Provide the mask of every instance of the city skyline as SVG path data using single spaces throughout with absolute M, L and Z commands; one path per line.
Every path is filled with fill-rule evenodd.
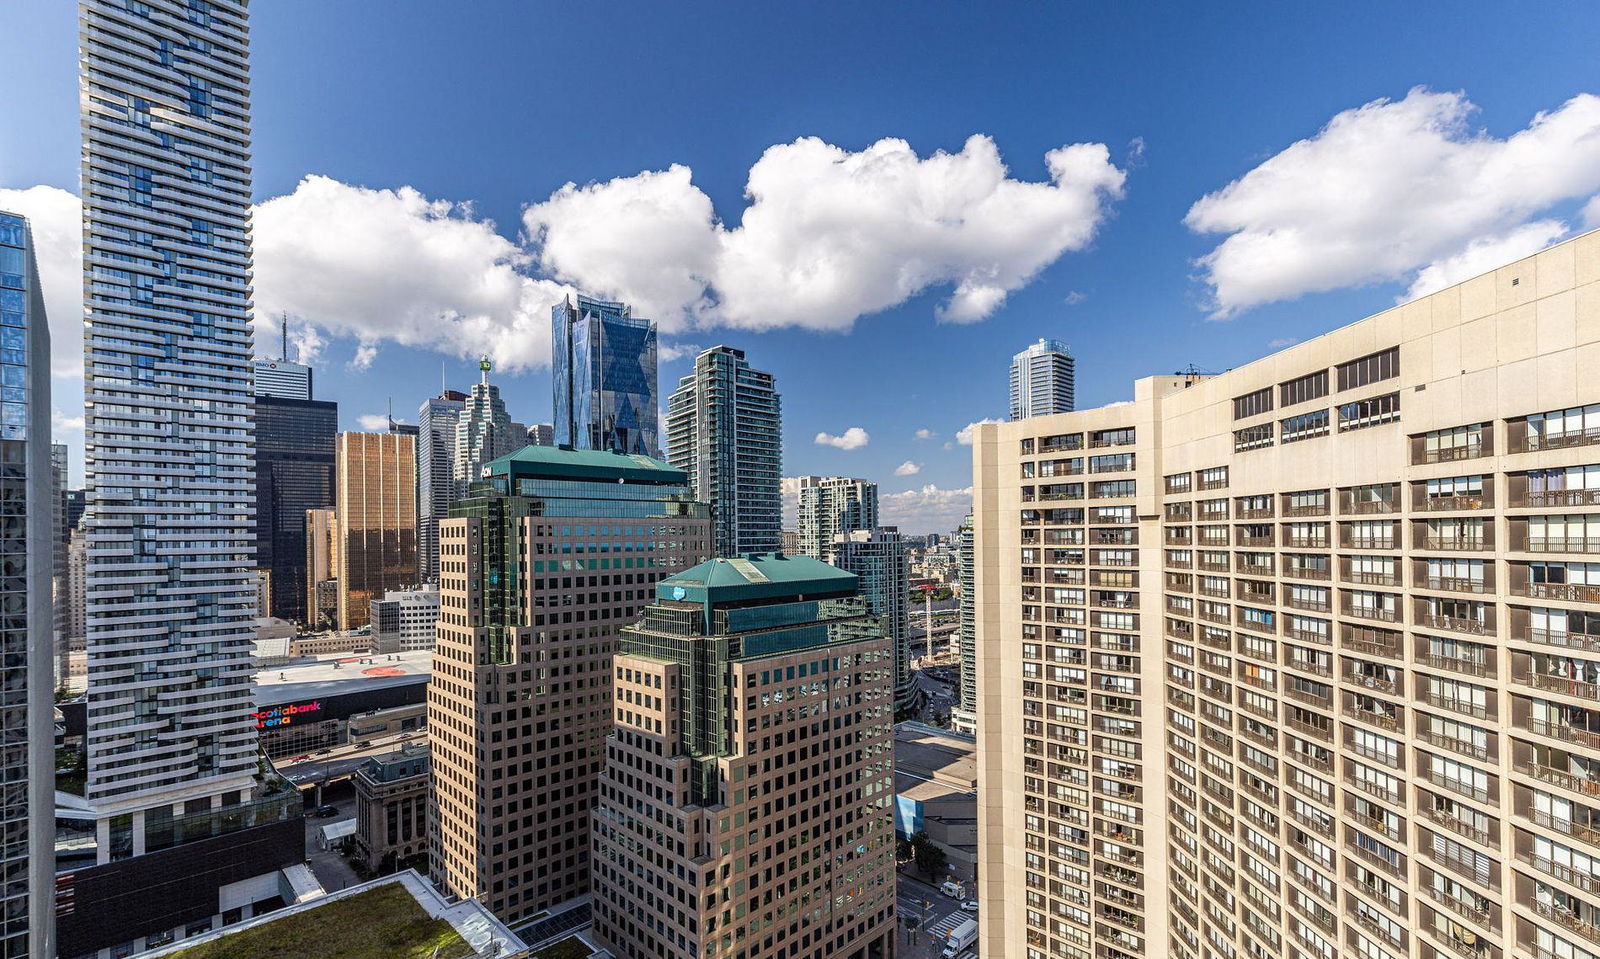
M 903 137 L 916 157 L 959 153 L 970 134 L 987 134 L 1017 184 L 1049 183 L 1045 153 L 1073 142 L 1103 143 L 1127 180 L 1088 247 L 1050 262 L 981 324 L 939 323 L 933 314 L 952 287 L 940 284 L 880 311 L 871 297 L 849 336 L 751 328 L 663 327 L 661 381 L 671 384 L 691 367 L 695 347 L 728 341 L 785 383 L 790 410 L 783 460 L 796 473 L 868 475 L 884 483 L 886 521 L 910 532 L 953 528 L 962 514 L 969 451 L 955 436 L 973 421 L 1006 416 L 1003 384 L 958 372 L 969 363 L 1001 371 L 1008 357 L 1042 335 L 1065 338 L 1086 361 L 1078 387 L 1081 407 L 1122 400 L 1126 381 L 1190 365 L 1217 371 L 1248 361 L 1277 340 L 1305 339 L 1404 296 L 1427 263 L 1399 250 L 1404 266 L 1387 279 L 1326 278 L 1334 290 L 1255 307 L 1225 324 L 1207 323 L 1205 268 L 1192 262 L 1218 249 L 1226 234 L 1199 234 L 1183 223 L 1192 207 L 1303 141 L 1305 160 L 1323 162 L 1356 145 L 1320 133 L 1335 118 L 1387 97 L 1404 146 L 1415 145 L 1421 173 L 1460 170 L 1460 144 L 1483 128 L 1488 149 L 1525 130 L 1540 110 L 1585 125 L 1564 103 L 1595 86 L 1571 51 L 1593 49 L 1596 24 L 1570 10 L 1540 9 L 1484 41 L 1464 13 L 1421 51 L 1403 40 L 1406 27 L 1436 29 L 1410 10 L 1389 21 L 1397 30 L 1356 38 L 1353 24 L 1310 10 L 1209 21 L 1167 7 L 1174 29 L 1147 37 L 1169 70 L 1132 77 L 1119 61 L 1139 23 L 1137 11 L 1020 14 L 948 29 L 947 14 L 905 17 L 904 38 L 882 45 L 878 12 L 859 13 L 864 30 L 837 38 L 853 46 L 875 36 L 873 57 L 845 58 L 838 76 L 792 87 L 741 52 L 748 88 L 770 98 L 773 122 L 667 126 L 661 98 L 697 95 L 719 119 L 740 104 L 715 72 L 671 63 L 685 79 L 674 89 L 652 90 L 637 77 L 612 76 L 525 104 L 525 130 L 507 130 L 472 107 L 451 130 L 468 149 L 449 154 L 415 143 L 378 159 L 368 147 L 397 107 L 377 92 L 397 83 L 429 105 L 444 91 L 416 90 L 378 58 L 371 83 L 349 73 L 356 50 L 407 49 L 424 41 L 423 18 L 398 17 L 374 31 L 354 28 L 354 12 L 281 5 L 254 11 L 263 42 L 256 122 L 275 146 L 256 163 L 256 202 L 284 198 L 259 210 L 260 355 L 279 355 L 272 275 L 297 261 L 274 260 L 271 235 L 322 195 L 331 210 L 400 210 L 408 186 L 429 200 L 476 204 L 473 212 L 455 209 L 466 268 L 500 284 L 512 274 L 474 265 L 515 256 L 526 202 L 554 215 L 546 200 L 566 183 L 609 182 L 682 163 L 729 227 L 751 208 L 739 195 L 762 153 L 813 135 L 854 155 L 885 137 Z M 428 324 L 398 311 L 386 331 L 329 325 L 338 304 L 288 303 L 295 339 L 321 335 L 318 395 L 341 403 L 346 431 L 387 407 L 407 416 L 434 388 L 399 396 L 393 384 L 438 382 L 444 343 L 450 388 L 466 389 L 481 342 L 431 319 L 452 301 L 425 287 Z M 39 97 L 0 105 L 0 188 L 25 190 L 39 183 L 75 193 L 76 124 L 64 123 L 74 104 L 71 7 L 35 3 L 13 12 L 21 49 L 6 69 L 27 70 Z M 1539 222 L 1582 228 L 1590 186 L 1554 176 L 1560 192 L 1515 198 L 1513 220 L 1477 217 L 1503 189 L 1487 190 L 1466 234 L 1458 217 L 1427 218 L 1436 263 Z M 533 149 L 511 174 L 458 158 L 516 150 L 530 132 L 598 107 L 643 123 L 643 150 L 584 130 L 557 156 Z M 529 422 L 540 419 L 549 390 L 543 319 L 515 328 L 502 309 L 483 329 L 507 332 L 528 369 L 502 365 L 507 406 Z M 1022 50 L 1068 35 L 1073 57 L 1015 57 L 995 74 L 959 55 L 925 56 L 964 39 Z M 826 387 L 820 368 L 873 382 L 908 398 L 894 409 L 863 411 Z M 1227 62 L 1260 35 L 1310 44 L 1298 59 L 1271 58 L 1246 82 Z M 532 18 L 553 37 L 594 30 L 585 13 L 533 9 L 503 16 Z M 1058 89 L 1105 89 L 1104 98 L 1054 98 L 1029 110 L 1009 94 L 1023 79 Z M 61 351 L 58 438 L 74 444 L 73 361 Z M 291 108 L 313 90 L 351 85 L 358 96 L 315 118 Z M 458 51 L 503 42 L 484 33 L 489 17 L 446 23 Z M 1399 212 L 1429 212 L 1407 192 L 1363 167 L 1358 173 Z M 431 236 L 427 221 L 401 216 L 351 240 Z M 712 28 L 729 41 L 769 29 L 754 15 L 719 18 Z M 479 94 L 499 78 L 496 69 L 459 64 L 460 84 Z M 786 14 L 783 51 L 817 40 L 816 27 Z M 1339 223 L 1362 241 L 1386 246 L 1364 208 Z M 674 36 L 687 27 L 662 14 L 641 10 L 652 36 Z M 882 55 L 906 78 L 875 97 L 849 96 L 879 86 Z M 856 426 L 871 442 L 851 449 L 815 443 L 816 434 L 842 437 Z M 1502 55 L 1534 39 L 1552 44 L 1536 62 Z M 582 292 L 628 298 L 632 290 L 574 281 Z M 1160 347 L 1129 353 L 1114 346 L 1129 333 Z M 354 261 L 351 293 L 379 279 Z M 642 316 L 666 295 L 631 297 Z M 1259 196 L 1265 206 L 1291 212 L 1281 196 Z M 1318 64 L 1317 79 L 1299 80 L 1305 62 Z M 534 264 L 530 297 L 547 276 Z M 947 92 L 930 110 L 927 90 Z M 1407 97 L 1420 84 L 1437 96 Z M 1518 242 L 1543 245 L 1524 230 Z

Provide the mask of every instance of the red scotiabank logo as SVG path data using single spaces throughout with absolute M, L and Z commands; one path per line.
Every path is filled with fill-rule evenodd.
M 319 700 L 306 703 L 286 704 L 253 713 L 256 722 L 256 728 L 272 728 L 291 724 L 296 716 L 318 711 L 323 707 Z

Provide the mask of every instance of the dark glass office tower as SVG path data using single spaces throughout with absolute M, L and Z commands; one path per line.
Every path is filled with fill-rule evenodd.
M 578 296 L 553 308 L 553 393 L 556 443 L 583 449 L 608 450 L 659 457 L 657 388 L 657 332 L 653 321 L 632 317 L 630 306 Z
M 337 404 L 331 401 L 299 400 L 263 395 L 255 396 L 257 509 L 256 516 L 257 565 L 271 572 L 271 616 L 289 620 L 303 620 L 306 608 L 306 510 L 332 506 L 335 461 L 334 444 L 337 427 Z
M 0 877 L 0 959 L 42 958 L 55 955 L 53 914 L 54 772 L 52 741 L 52 586 L 54 555 L 49 548 L 28 548 L 53 541 L 60 504 L 54 485 L 50 427 L 49 333 L 28 224 L 24 218 L 0 211 Z

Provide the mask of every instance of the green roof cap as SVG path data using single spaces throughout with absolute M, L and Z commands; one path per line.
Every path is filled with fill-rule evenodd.
M 709 560 L 658 582 L 656 589 L 658 599 L 712 603 L 824 594 L 853 593 L 858 590 L 858 576 L 813 558 L 775 553 L 764 553 L 729 559 L 721 558 Z
M 528 446 L 492 461 L 484 468 L 488 475 L 527 478 L 586 479 L 681 485 L 688 482 L 688 474 L 660 460 L 640 454 L 626 454 L 614 451 L 576 449 L 569 446 Z

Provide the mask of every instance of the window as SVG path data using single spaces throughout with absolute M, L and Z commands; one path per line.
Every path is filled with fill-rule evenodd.
M 1285 407 L 1327 396 L 1328 391 L 1328 374 L 1326 368 L 1284 383 L 1280 385 L 1280 406 Z
M 1344 432 L 1371 427 L 1399 420 L 1399 393 L 1392 393 L 1341 405 L 1339 409 L 1339 431 Z
M 1179 493 L 1189 491 L 1191 487 L 1191 475 L 1186 472 L 1164 476 L 1166 493 Z
M 1421 435 L 1421 462 L 1430 463 L 1472 458 L 1488 453 L 1483 423 L 1443 430 L 1433 431 Z
M 1224 488 L 1228 485 L 1228 468 L 1224 466 L 1201 470 L 1198 474 L 1199 488 L 1204 490 Z
M 1357 388 L 1398 376 L 1398 348 L 1396 347 L 1342 364 L 1337 367 L 1338 390 L 1342 391 Z
M 1274 432 L 1274 424 L 1269 422 L 1260 425 L 1248 427 L 1234 432 L 1234 450 L 1239 452 L 1273 446 Z
M 1600 403 L 1587 406 L 1532 415 L 1527 418 L 1528 449 L 1538 449 L 1562 445 L 1573 445 L 1579 442 L 1592 442 L 1596 436 L 1600 436 Z
M 1329 410 L 1322 409 L 1284 419 L 1281 423 L 1281 440 L 1284 444 L 1326 435 L 1329 431 Z
M 1267 387 L 1233 399 L 1234 420 L 1246 418 L 1273 410 L 1272 388 Z
M 1135 443 L 1135 431 L 1133 427 L 1128 428 L 1112 429 L 1090 432 L 1090 447 L 1098 446 L 1131 445 Z

